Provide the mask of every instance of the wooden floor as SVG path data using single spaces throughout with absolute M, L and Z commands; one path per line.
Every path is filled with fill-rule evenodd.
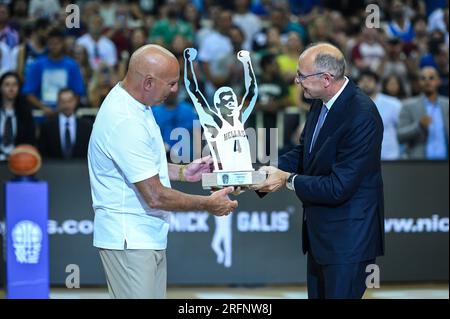
M 253 288 L 234 288 L 219 286 L 221 287 L 177 287 L 169 286 L 167 293 L 167 299 L 307 299 L 306 286 L 273 286 Z M 382 284 L 380 288 L 376 289 L 368 289 L 365 294 L 364 298 L 369 299 L 449 299 L 449 283 L 428 283 L 412 284 Z M 56 288 L 52 288 L 50 298 L 55 299 L 101 299 L 108 298 L 107 288 L 82 288 L 78 289 Z M 5 298 L 4 290 L 0 290 L 0 298 Z

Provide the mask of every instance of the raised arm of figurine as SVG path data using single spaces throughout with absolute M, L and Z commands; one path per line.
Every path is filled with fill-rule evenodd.
M 245 93 L 243 97 L 240 105 L 240 109 L 243 110 L 241 121 L 244 124 L 250 115 L 255 105 L 257 98 L 258 93 L 258 89 L 256 81 L 256 77 L 252 66 L 250 56 L 248 51 L 242 50 L 237 53 L 237 57 L 239 61 L 243 64 L 245 81 Z
M 184 80 L 186 89 L 190 97 L 199 116 L 201 124 L 214 127 L 214 128 L 219 129 L 219 125 L 216 121 L 219 116 L 209 105 L 206 99 L 202 93 L 199 88 L 194 69 L 193 61 L 197 55 L 197 50 L 193 48 L 188 48 L 184 50 L 184 57 L 185 61 L 184 70 Z

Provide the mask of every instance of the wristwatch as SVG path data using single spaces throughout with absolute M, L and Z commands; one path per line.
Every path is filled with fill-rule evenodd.
M 286 183 L 286 187 L 290 190 L 295 190 L 294 185 L 294 180 L 297 175 L 298 174 L 292 173 L 291 173 L 287 179 Z

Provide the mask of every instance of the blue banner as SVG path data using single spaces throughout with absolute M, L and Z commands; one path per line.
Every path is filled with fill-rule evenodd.
M 32 299 L 39 298 L 41 299 L 49 297 L 49 269 L 48 236 L 47 228 L 48 220 L 48 187 L 47 182 L 22 182 L 10 182 L 6 183 L 5 191 L 6 211 L 6 234 L 7 256 L 6 263 L 7 297 L 15 299 Z

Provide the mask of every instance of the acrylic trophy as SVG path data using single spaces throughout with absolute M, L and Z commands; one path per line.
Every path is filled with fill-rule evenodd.
M 237 53 L 237 59 L 243 64 L 245 81 L 245 91 L 241 103 L 239 104 L 235 93 L 231 87 L 224 86 L 219 88 L 214 94 L 214 102 L 212 108 L 199 88 L 193 62 L 197 55 L 197 50 L 193 48 L 188 48 L 184 50 L 185 63 L 184 68 L 184 80 L 186 89 L 198 114 L 214 163 L 214 172 L 202 174 L 202 185 L 204 189 L 219 188 L 230 186 L 238 186 L 242 188 L 248 188 L 253 185 L 263 182 L 267 176 L 265 171 L 257 171 L 253 170 L 250 148 L 244 125 L 255 105 L 257 98 L 257 85 L 255 75 L 251 63 L 249 52 L 242 50 Z

